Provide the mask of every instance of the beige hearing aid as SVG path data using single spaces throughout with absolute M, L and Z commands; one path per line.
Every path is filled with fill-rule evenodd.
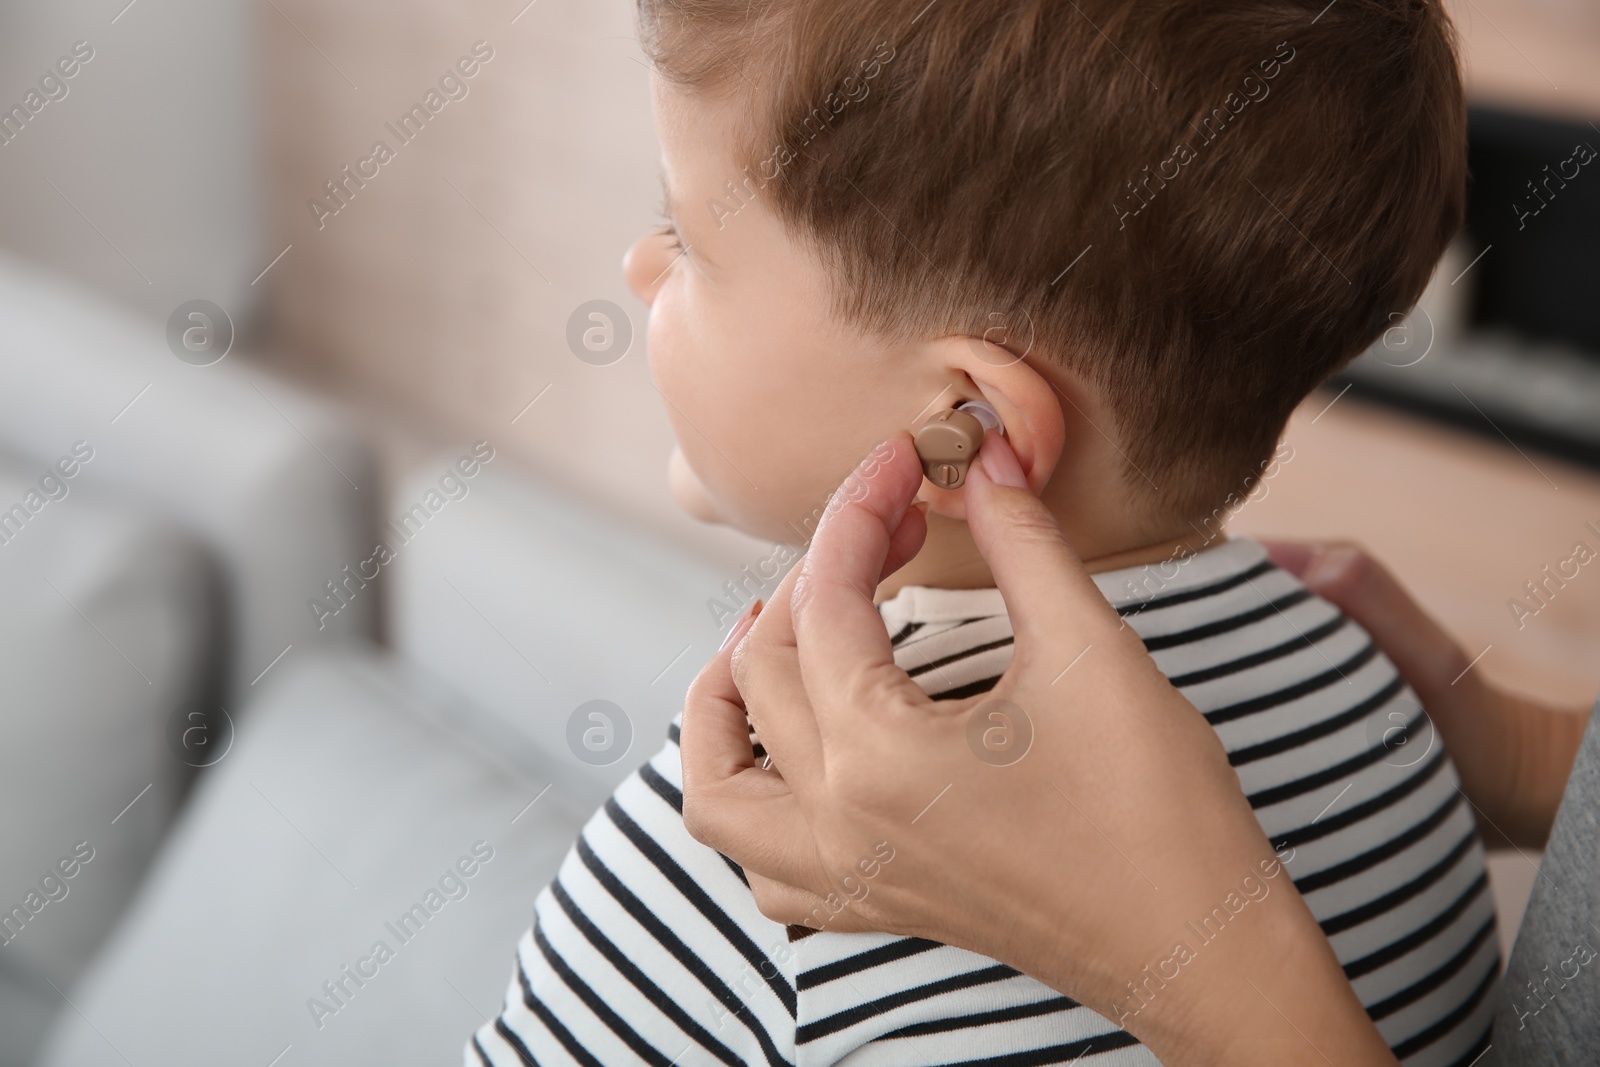
M 921 425 L 914 434 L 914 444 L 927 479 L 940 488 L 959 489 L 964 483 L 969 465 L 976 457 L 981 446 L 986 428 L 993 428 L 1004 434 L 997 411 L 984 401 L 968 401 L 937 413 Z

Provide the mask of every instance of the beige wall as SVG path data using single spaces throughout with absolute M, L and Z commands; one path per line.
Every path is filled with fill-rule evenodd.
M 1600 111 L 1600 7 L 1588 0 L 1447 0 L 1446 4 L 1458 29 L 1470 91 L 1477 100 L 1555 114 L 1580 121 L 1591 121 Z
M 619 260 L 635 236 L 653 225 L 659 199 L 658 160 L 643 66 L 627 0 L 534 3 L 513 23 L 522 2 L 361 0 L 333 5 L 303 0 L 258 4 L 266 130 L 269 256 L 293 245 L 265 278 L 275 357 L 295 373 L 328 382 L 389 426 L 415 436 L 487 437 L 504 452 L 619 512 L 729 562 L 750 558 L 755 543 L 732 533 L 710 530 L 679 515 L 665 488 L 664 473 L 671 437 L 646 369 L 643 307 L 622 284 Z M 603 368 L 582 363 L 565 346 L 566 320 L 578 305 L 596 297 L 618 302 L 633 319 L 635 340 L 625 359 Z M 495 50 L 459 100 L 448 101 L 412 142 L 403 145 L 388 129 L 481 39 Z M 396 153 L 321 229 L 306 202 L 323 194 L 323 184 L 368 154 L 382 138 Z M 512 426 L 512 419 L 548 385 L 543 397 Z

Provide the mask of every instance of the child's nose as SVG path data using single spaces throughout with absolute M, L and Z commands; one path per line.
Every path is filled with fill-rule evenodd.
M 670 263 L 667 236 L 662 231 L 654 231 L 639 238 L 625 253 L 622 265 L 625 280 L 631 291 L 649 306 Z

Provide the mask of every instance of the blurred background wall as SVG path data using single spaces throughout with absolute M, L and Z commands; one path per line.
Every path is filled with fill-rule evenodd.
M 0 8 L 0 107 L 11 109 L 82 40 L 94 55 L 66 84 L 66 96 L 47 103 L 16 137 L 0 147 L 0 244 L 84 282 L 159 321 L 185 299 L 206 298 L 247 315 L 258 305 L 250 283 L 261 267 L 263 179 L 253 0 L 175 0 L 168 2 L 101 0 L 95 3 L 12 3 Z
M 645 362 L 644 310 L 621 281 L 621 255 L 638 235 L 656 224 L 658 153 L 648 104 L 648 73 L 636 44 L 630 3 L 468 2 L 458 4 L 279 1 L 257 7 L 256 22 L 263 56 L 264 144 L 269 165 L 265 208 L 271 255 L 290 249 L 262 282 L 272 330 L 269 359 L 370 409 L 395 412 L 446 432 L 485 436 L 542 473 L 632 519 L 731 561 L 750 552 L 742 536 L 702 528 L 680 516 L 666 491 L 663 473 L 671 438 Z M 593 298 L 615 301 L 631 316 L 634 340 L 625 357 L 606 367 L 575 359 L 565 341 L 568 318 Z M 395 136 L 404 115 L 479 43 L 493 55 L 409 144 Z M 319 222 L 308 201 L 338 206 L 325 190 L 382 139 L 397 153 L 364 188 L 345 183 L 347 206 Z
M 550 477 L 713 558 L 743 561 L 751 547 L 740 535 L 700 528 L 677 513 L 661 477 L 671 439 L 644 362 L 643 309 L 620 280 L 621 253 L 653 220 L 660 189 L 646 78 L 627 3 L 316 3 L 282 0 L 17 4 L 0 11 L 0 51 L 14 103 L 81 39 L 94 55 L 14 141 L 0 148 L 0 244 L 90 285 L 159 323 L 183 301 L 204 297 L 225 308 L 240 331 L 240 350 L 348 400 L 398 455 L 409 456 L 450 435 L 481 435 Z M 616 301 L 633 317 L 634 344 L 620 362 L 599 368 L 574 359 L 564 342 L 567 319 L 578 305 L 596 297 Z M 389 131 L 481 40 L 493 55 L 409 145 Z M 381 138 L 397 153 L 363 189 L 345 177 Z M 319 222 L 307 206 L 333 180 L 343 181 L 350 206 Z

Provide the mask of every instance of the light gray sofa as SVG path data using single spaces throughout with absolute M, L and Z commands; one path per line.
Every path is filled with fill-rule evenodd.
M 508 978 L 514 941 L 530 921 L 532 902 L 588 815 L 618 780 L 659 748 L 689 680 L 721 640 L 703 604 L 721 582 L 705 565 L 621 528 L 497 461 L 476 475 L 468 495 L 445 506 L 393 559 L 394 651 L 352 647 L 289 664 L 249 709 L 231 755 L 207 771 L 138 899 L 74 999 L 83 1014 L 62 1014 L 41 1065 L 212 1064 L 223 1054 L 265 1064 L 287 1049 L 283 1064 L 455 1062 L 467 1035 L 496 1010 Z M 569 742 L 568 720 L 592 699 L 610 700 L 626 717 L 633 741 L 598 767 Z M 479 842 L 494 855 L 402 948 L 393 924 Z M 468 445 L 422 465 L 400 500 L 420 499 Z M 381 939 L 394 953 L 388 962 L 361 964 Z M 345 966 L 377 973 L 360 986 L 342 975 Z
M 262 671 L 287 649 L 275 670 L 319 648 L 370 635 L 374 615 L 365 604 L 319 630 L 304 608 L 306 586 L 336 571 L 366 537 L 376 510 L 346 480 L 371 481 L 366 449 L 324 408 L 231 360 L 200 368 L 179 361 L 166 346 L 164 327 L 115 308 L 77 285 L 50 278 L 35 265 L 0 254 L 0 604 L 0 711 L 7 739 L 0 751 L 0 954 L 0 1064 L 24 1063 L 126 904 L 155 853 L 202 757 L 173 746 L 173 723 L 215 721 L 217 743 L 230 716 L 239 718 Z M 93 857 L 77 866 L 73 850 Z
M 23 907 L 18 934 L 0 948 L 0 1064 L 134 1064 L 454 1062 L 468 1033 L 496 1010 L 532 902 L 588 814 L 614 783 L 658 748 L 688 682 L 721 638 L 704 606 L 727 577 L 526 477 L 501 456 L 460 475 L 471 441 L 420 465 L 387 506 L 380 503 L 369 452 L 338 413 L 236 359 L 196 368 L 171 355 L 162 328 L 0 255 L 0 509 L 22 500 L 81 441 L 94 453 L 0 547 L 0 712 L 11 743 L 0 747 L 0 804 L 16 817 L 0 830 L 0 904 Z M 581 704 L 608 700 L 610 750 L 586 748 Z M 368 585 L 356 580 L 381 537 L 395 549 Z M 377 605 L 384 604 L 392 649 L 373 641 Z M 388 941 L 393 958 L 374 963 L 376 941 Z

